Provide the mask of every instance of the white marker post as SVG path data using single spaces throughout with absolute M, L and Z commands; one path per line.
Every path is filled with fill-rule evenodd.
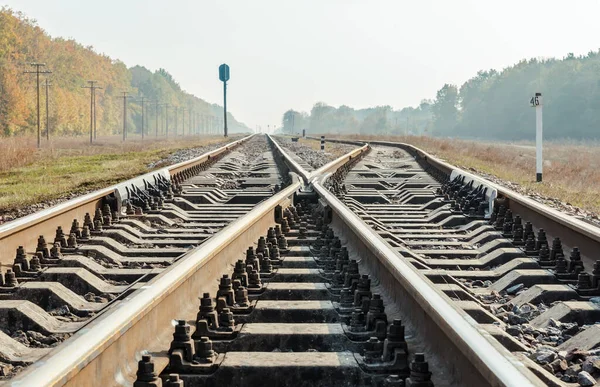
M 542 182 L 543 164 L 543 148 L 542 144 L 543 140 L 543 131 L 542 108 L 543 107 L 542 100 L 542 93 L 536 92 L 534 97 L 531 98 L 530 102 L 532 107 L 535 107 L 536 111 L 536 182 Z

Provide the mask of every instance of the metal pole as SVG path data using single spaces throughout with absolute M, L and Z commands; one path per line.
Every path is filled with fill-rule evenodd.
M 174 137 L 177 137 L 178 125 L 178 115 L 179 107 L 176 106 L 174 109 L 175 109 L 175 130 Z
M 226 95 L 227 85 L 227 81 L 223 82 L 224 90 L 224 137 L 228 137 L 227 117 L 227 102 Z
M 542 93 L 536 93 L 535 96 L 536 120 L 536 182 L 542 182 L 543 166 L 543 132 L 542 109 Z

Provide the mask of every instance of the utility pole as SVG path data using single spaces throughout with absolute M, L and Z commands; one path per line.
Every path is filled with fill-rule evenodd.
M 93 136 L 95 141 L 97 139 L 97 135 L 96 116 L 96 92 L 95 94 L 96 88 L 91 89 L 93 96 L 93 127 L 94 134 Z
M 99 81 L 89 80 L 89 86 L 85 86 L 81 87 L 90 89 L 90 145 L 96 137 L 95 129 L 96 125 L 95 111 L 96 113 L 95 104 L 95 90 L 102 88 L 95 84 Z
M 42 67 L 45 67 L 45 63 L 30 63 L 30 65 L 35 67 L 35 71 L 25 71 L 24 74 L 36 74 L 37 86 L 37 147 L 40 148 L 41 146 L 41 140 L 40 117 L 40 74 L 50 74 L 52 71 L 45 70 L 41 70 Z
M 165 106 L 165 116 L 166 134 L 166 138 L 168 138 L 168 109 L 170 105 L 166 103 Z
M 155 137 L 158 137 L 159 117 L 159 101 L 157 100 L 153 102 L 155 102 Z
M 123 96 L 118 98 L 123 98 L 123 143 L 126 139 L 127 135 L 127 125 L 126 127 L 127 119 L 127 99 L 132 97 L 127 95 L 128 93 L 127 91 L 123 91 Z
M 47 77 L 45 80 L 46 98 L 46 135 L 48 142 L 49 140 L 49 86 L 51 86 Z
M 186 111 L 185 107 L 182 107 L 182 136 L 185 136 L 185 111 Z
M 144 138 L 144 132 L 145 128 L 144 121 L 145 103 L 146 102 L 145 97 L 142 96 L 141 99 L 141 106 L 142 110 L 141 115 L 141 130 L 142 142 Z
M 179 107 L 177 106 L 174 107 L 175 111 L 175 130 L 174 137 L 177 137 L 178 127 L 178 115 Z

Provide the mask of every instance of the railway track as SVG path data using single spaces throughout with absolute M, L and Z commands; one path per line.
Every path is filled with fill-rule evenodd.
M 598 352 L 600 311 L 599 265 L 595 260 L 599 230 L 465 172 L 455 169 L 408 145 L 381 143 L 373 146 L 369 154 L 350 168 L 329 181 L 329 187 L 356 214 L 377 232 L 382 239 L 476 322 L 480 328 L 500 343 L 545 383 L 552 385 L 571 382 L 575 385 L 594 385 L 600 370 L 594 366 Z
M 545 255 L 543 234 L 523 216 L 522 231 L 513 232 L 519 202 L 483 181 L 470 182 L 471 175 L 451 173 L 447 166 L 412 147 L 400 144 L 354 145 L 353 151 L 320 167 L 309 167 L 310 150 L 289 151 L 268 137 L 254 135 L 192 160 L 87 196 L 0 228 L 2 263 L 12 265 L 0 290 L 2 341 L 0 359 L 13 374 L 5 384 L 19 386 L 58 385 L 210 386 L 231 385 L 355 386 L 550 385 L 573 381 L 566 369 L 589 369 L 596 335 L 592 273 L 586 295 L 582 271 L 591 261 L 586 245 L 579 265 L 576 256 L 567 263 L 567 273 L 554 273 L 547 262 L 562 261 L 556 247 L 547 251 L 554 261 L 538 258 Z M 590 346 L 560 351 L 571 340 Z M 577 237 L 565 236 L 564 248 L 582 236 Z M 551 341 L 559 329 L 563 342 Z M 536 315 L 542 301 L 549 307 Z

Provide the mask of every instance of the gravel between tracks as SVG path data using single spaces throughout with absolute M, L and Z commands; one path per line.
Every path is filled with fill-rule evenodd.
M 319 142 L 314 140 L 301 140 L 304 142 L 292 142 L 290 138 L 282 137 L 274 137 L 278 144 L 304 161 L 314 170 L 317 169 L 356 148 L 356 146 L 347 144 L 329 143 L 326 144 L 325 153 L 315 149 L 307 144 L 310 141 L 320 146 Z

